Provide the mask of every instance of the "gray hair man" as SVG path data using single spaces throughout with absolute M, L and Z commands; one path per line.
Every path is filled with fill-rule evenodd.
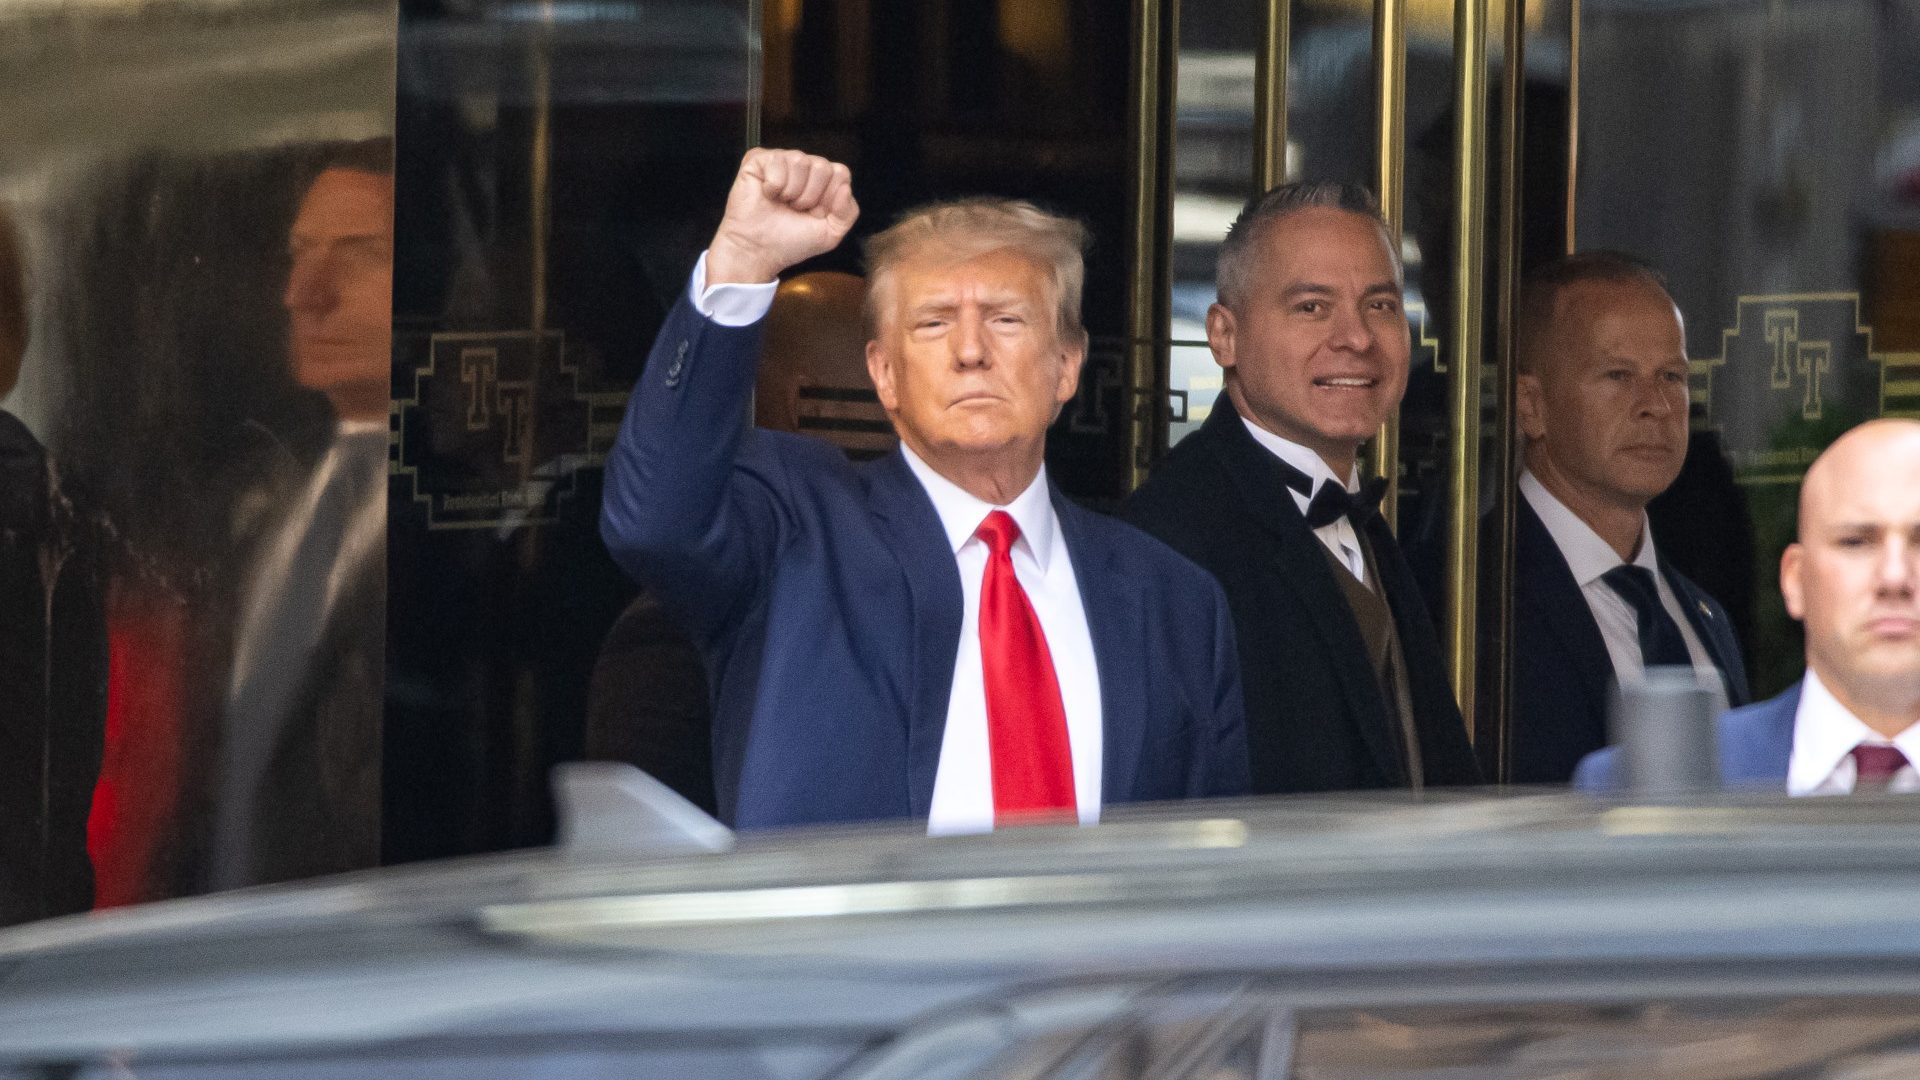
M 1395 538 L 1376 512 L 1381 487 L 1361 484 L 1355 460 L 1360 447 L 1398 407 L 1408 379 L 1410 333 L 1402 303 L 1402 268 L 1393 240 L 1369 193 L 1348 183 L 1285 184 L 1251 201 L 1230 228 L 1218 259 L 1218 301 L 1207 311 L 1208 342 L 1223 375 L 1224 392 L 1201 428 L 1179 443 L 1127 505 L 1124 516 L 1209 570 L 1226 587 L 1241 648 L 1253 789 L 1265 793 L 1477 783 L 1478 770 L 1450 689 L 1432 624 Z

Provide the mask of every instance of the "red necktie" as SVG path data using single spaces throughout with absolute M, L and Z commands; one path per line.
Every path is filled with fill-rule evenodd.
M 990 548 L 980 593 L 979 626 L 996 824 L 1073 816 L 1076 806 L 1072 758 L 1062 696 L 1041 625 L 1017 577 L 1009 554 L 1012 543 L 1020 535 L 1018 526 L 1006 512 L 995 509 L 974 534 Z
M 1909 762 L 1897 746 L 1860 743 L 1850 752 L 1856 764 L 1855 791 L 1879 790 L 1884 792 L 1895 774 Z

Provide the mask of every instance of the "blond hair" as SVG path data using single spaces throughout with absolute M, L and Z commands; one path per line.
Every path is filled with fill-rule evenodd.
M 892 277 L 901 265 L 932 250 L 946 251 L 961 261 L 1009 248 L 1048 268 L 1056 305 L 1058 334 L 1065 343 L 1083 345 L 1087 336 L 1081 321 L 1081 301 L 1085 278 L 1084 253 L 1089 233 L 1080 222 L 1047 212 L 1024 200 L 972 197 L 920 207 L 908 213 L 892 226 L 866 240 L 864 248 L 869 284 L 864 305 L 869 336 L 877 336 L 891 293 Z

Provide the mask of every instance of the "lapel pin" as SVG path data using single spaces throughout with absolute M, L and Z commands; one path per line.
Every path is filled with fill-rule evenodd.
M 1707 603 L 1703 600 L 1697 602 L 1698 608 L 1703 618 L 1710 619 L 1713 617 L 1712 612 Z

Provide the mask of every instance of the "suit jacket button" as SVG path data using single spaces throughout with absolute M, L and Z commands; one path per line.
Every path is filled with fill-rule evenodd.
M 684 369 L 685 357 L 690 344 L 684 340 L 679 343 L 675 357 L 665 373 L 665 385 L 669 388 L 677 387 Z

